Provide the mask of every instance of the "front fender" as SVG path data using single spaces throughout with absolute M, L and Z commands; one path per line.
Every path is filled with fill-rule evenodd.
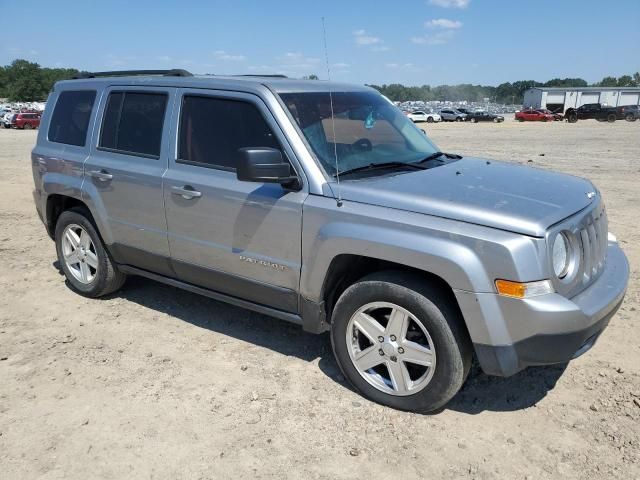
M 309 196 L 303 208 L 303 266 L 301 274 L 301 296 L 310 301 L 320 303 L 323 299 L 323 286 L 332 262 L 338 255 L 351 254 L 382 260 L 421 270 L 439 276 L 456 292 L 495 293 L 494 281 L 499 278 L 520 281 L 538 280 L 544 277 L 542 256 L 546 254 L 544 239 L 537 238 L 467 223 L 382 207 L 345 201 L 338 207 L 335 200 L 327 197 Z

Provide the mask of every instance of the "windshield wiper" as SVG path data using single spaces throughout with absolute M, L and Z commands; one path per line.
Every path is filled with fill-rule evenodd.
M 403 168 L 407 167 L 412 168 L 416 170 L 424 170 L 427 168 L 416 163 L 394 162 L 384 162 L 382 163 L 373 163 L 366 165 L 343 171 L 333 175 L 335 178 L 338 174 L 341 175 L 345 175 L 359 172 L 368 171 L 379 169 L 392 168 Z
M 423 159 L 416 163 L 420 164 L 423 163 L 433 160 L 442 156 L 448 155 L 440 151 L 438 151 L 429 155 Z

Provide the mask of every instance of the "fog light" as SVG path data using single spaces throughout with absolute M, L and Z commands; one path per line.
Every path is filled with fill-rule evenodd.
M 552 293 L 554 292 L 553 286 L 549 280 L 545 280 L 532 282 L 516 282 L 505 280 L 496 280 L 495 284 L 498 294 L 505 296 L 516 298 L 527 298 Z

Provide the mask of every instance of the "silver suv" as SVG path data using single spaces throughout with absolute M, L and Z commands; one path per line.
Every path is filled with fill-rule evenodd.
M 70 286 L 82 296 L 99 297 L 119 290 L 128 275 L 139 275 L 298 324 L 311 333 L 329 332 L 335 357 L 347 380 L 368 399 L 396 408 L 423 412 L 438 409 L 454 396 L 466 379 L 474 354 L 486 374 L 509 376 L 528 366 L 566 362 L 590 349 L 623 300 L 629 275 L 628 261 L 607 227 L 606 209 L 599 192 L 588 180 L 527 167 L 441 152 L 404 114 L 374 90 L 360 86 L 272 77 L 195 77 L 183 71 L 91 75 L 57 83 L 48 101 L 32 157 L 35 207 L 56 247 L 59 261 Z
M 454 121 L 461 122 L 467 120 L 467 114 L 454 109 L 443 109 L 439 111 L 443 121 L 448 121 L 452 122 Z

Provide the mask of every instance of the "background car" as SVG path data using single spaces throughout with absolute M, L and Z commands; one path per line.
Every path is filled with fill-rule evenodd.
M 0 122 L 4 128 L 11 128 L 11 118 L 17 113 L 13 111 L 8 111 L 1 117 L 0 118 Z
M 564 115 L 562 113 L 558 112 L 554 112 L 548 109 L 539 109 L 539 111 L 552 115 L 554 119 L 554 121 L 561 121 L 564 119 Z
M 546 122 L 555 120 L 553 114 L 549 113 L 540 110 L 526 109 L 528 110 L 523 110 L 515 114 L 515 119 L 521 122 L 528 121 L 541 121 Z
M 459 122 L 467 120 L 467 114 L 462 112 L 455 109 L 443 109 L 439 111 L 443 121 L 455 121 Z
M 30 129 L 37 129 L 40 124 L 40 114 L 32 112 L 21 112 L 11 116 L 9 122 L 9 127 L 5 122 L 5 128 Z
M 624 116 L 624 119 L 628 121 L 633 122 L 640 118 L 640 105 L 628 105 L 620 107 L 620 108 Z
M 470 114 L 468 118 L 470 122 L 475 123 L 483 121 L 492 121 L 495 123 L 499 123 L 504 121 L 504 116 L 492 114 L 485 111 L 478 111 Z
M 426 122 L 431 123 L 436 122 L 440 122 L 442 119 L 440 115 L 435 113 L 429 113 L 422 111 L 415 111 L 407 114 L 408 118 L 414 122 L 414 123 L 419 122 Z

